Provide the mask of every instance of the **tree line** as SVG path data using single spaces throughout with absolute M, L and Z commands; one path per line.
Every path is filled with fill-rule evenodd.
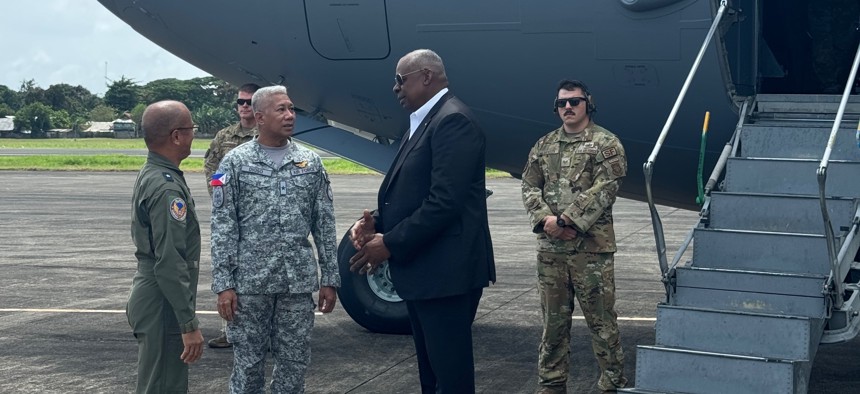
M 15 132 L 30 131 L 30 137 L 44 137 L 49 130 L 58 129 L 85 130 L 91 121 L 112 121 L 127 115 L 139 125 L 145 106 L 152 102 L 169 99 L 181 101 L 187 105 L 192 113 L 193 119 L 203 133 L 212 134 L 237 120 L 234 101 L 238 90 L 222 80 L 210 76 L 183 80 L 172 78 L 155 80 L 142 85 L 124 76 L 109 84 L 103 98 L 82 87 L 64 83 L 54 84 L 43 90 L 33 79 L 23 81 L 17 91 L 0 84 L 0 117 L 14 116 Z

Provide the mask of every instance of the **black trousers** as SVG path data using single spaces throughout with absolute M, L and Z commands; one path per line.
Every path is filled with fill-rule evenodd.
M 483 288 L 477 288 L 465 294 L 435 299 L 406 301 L 411 323 L 417 356 L 422 394 L 436 393 L 445 394 L 475 393 L 474 363 L 471 328 L 483 290 Z

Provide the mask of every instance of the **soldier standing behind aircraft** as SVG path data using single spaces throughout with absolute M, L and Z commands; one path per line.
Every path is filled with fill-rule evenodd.
M 230 381 L 230 393 L 265 393 L 265 359 L 270 347 L 274 362 L 271 393 L 300 393 L 304 391 L 304 379 L 310 359 L 310 337 L 314 320 L 312 292 L 319 289 L 318 307 L 322 313 L 332 312 L 336 299 L 336 288 L 340 283 L 336 257 L 336 236 L 332 190 L 320 157 L 312 151 L 298 145 L 291 139 L 295 120 L 293 105 L 283 85 L 260 88 L 253 96 L 252 103 L 259 130 L 259 137 L 230 151 L 213 177 L 212 218 L 212 289 L 218 296 L 218 310 L 221 317 L 229 321 L 227 331 L 228 341 L 234 345 L 234 366 Z M 318 276 L 318 265 L 307 237 L 312 234 L 318 251 L 321 280 Z
M 250 141 L 257 133 L 257 126 L 251 104 L 252 95 L 261 87 L 252 83 L 248 83 L 239 87 L 238 96 L 236 101 L 239 118 L 239 122 L 218 131 L 212 141 L 205 155 L 204 168 L 207 188 L 211 198 L 212 190 L 210 182 L 221 161 L 229 151 L 241 144 Z M 232 346 L 227 339 L 226 334 L 227 321 L 222 319 L 221 332 L 219 336 L 210 340 L 207 344 L 213 348 L 227 348 Z
M 161 101 L 147 107 L 142 118 L 142 128 L 146 144 L 149 151 L 146 163 L 139 173 L 133 192 L 131 235 L 136 248 L 137 268 L 126 309 L 128 320 L 139 345 L 137 393 L 179 393 L 188 391 L 188 365 L 202 357 L 203 339 L 195 313 L 200 253 L 200 233 L 193 200 L 178 164 L 189 155 L 195 127 L 189 111 L 183 104 L 175 101 Z
M 591 117 L 596 108 L 585 84 L 574 80 L 564 80 L 559 83 L 554 108 L 563 122 L 562 126 L 541 138 L 531 150 L 522 178 L 523 199 L 534 232 L 538 234 L 537 259 L 538 284 L 544 325 L 539 354 L 539 393 L 565 393 L 569 370 L 570 334 L 574 297 L 578 299 L 592 336 L 592 346 L 601 371 L 597 386 L 600 390 L 612 390 L 626 386 L 627 380 L 623 374 L 623 356 L 615 311 L 614 256 L 616 248 L 612 214 L 612 206 L 627 168 L 624 150 L 616 135 L 593 123 Z

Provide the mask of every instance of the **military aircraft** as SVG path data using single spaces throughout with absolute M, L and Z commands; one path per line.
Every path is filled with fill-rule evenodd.
M 408 114 L 400 107 L 391 91 L 396 61 L 412 49 L 431 48 L 444 58 L 452 92 L 471 106 L 487 136 L 487 166 L 519 176 L 532 143 L 561 123 L 551 107 L 557 82 L 565 77 L 586 81 L 598 110 L 593 119 L 619 136 L 626 149 L 630 169 L 620 192 L 624 197 L 645 200 L 645 176 L 636 167 L 648 159 L 720 7 L 720 0 L 478 0 L 470 1 L 300 0 L 233 2 L 150 0 L 99 0 L 104 6 L 147 38 L 192 64 L 231 83 L 285 84 L 300 113 L 295 138 L 384 173 L 408 124 Z M 734 133 L 743 102 L 753 95 L 768 93 L 817 93 L 821 86 L 812 76 L 811 41 L 806 32 L 807 1 L 736 0 L 729 2 L 712 42 L 706 47 L 661 152 L 651 186 L 657 203 L 696 209 L 696 183 L 703 115 L 710 111 L 708 146 L 704 153 L 705 169 L 715 166 L 722 147 Z M 361 325 L 376 332 L 399 333 L 409 332 L 407 313 L 385 270 L 371 277 L 345 276 L 340 298 L 346 310 Z M 353 253 L 342 241 L 341 260 Z

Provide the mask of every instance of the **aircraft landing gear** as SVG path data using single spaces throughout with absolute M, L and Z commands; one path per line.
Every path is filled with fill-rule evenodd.
M 338 249 L 338 262 L 341 279 L 341 286 L 338 290 L 338 297 L 342 305 L 351 318 L 358 324 L 372 332 L 390 334 L 411 334 L 411 328 L 405 302 L 398 296 L 391 281 L 387 261 L 379 266 L 373 275 L 360 275 L 349 270 L 349 259 L 357 252 L 350 242 L 348 230 L 340 242 Z

